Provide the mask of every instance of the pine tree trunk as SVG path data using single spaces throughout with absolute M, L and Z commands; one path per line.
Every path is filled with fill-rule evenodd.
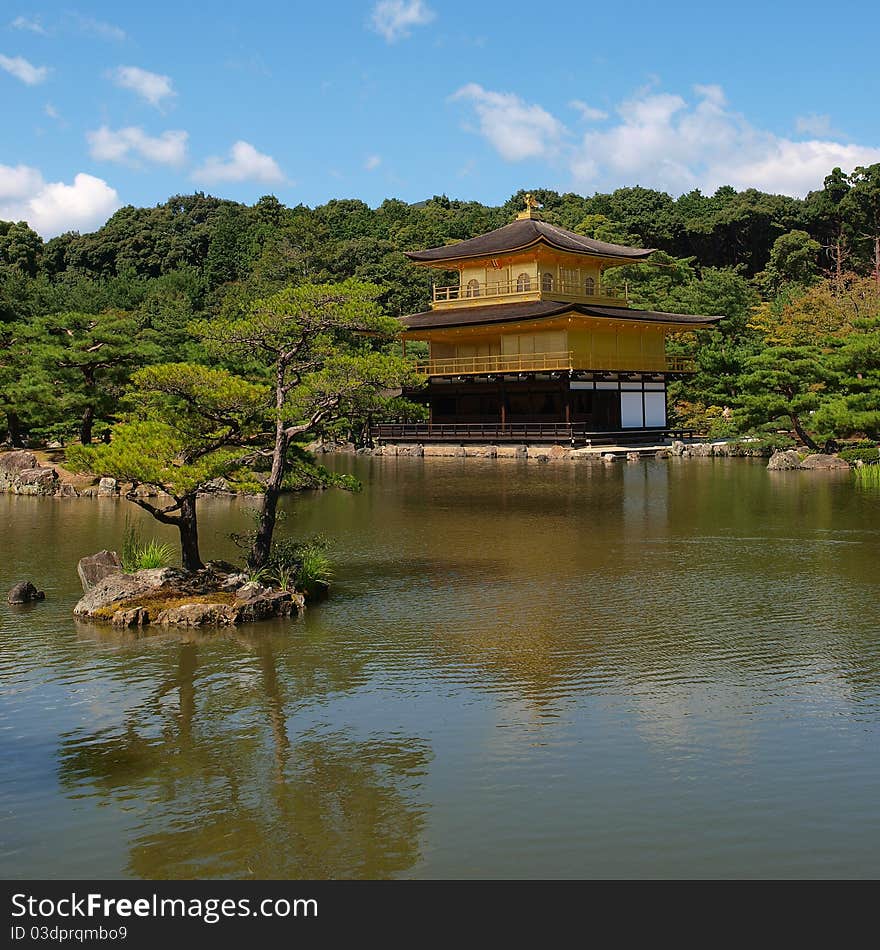
M 198 531 L 195 495 L 187 495 L 181 501 L 179 519 L 177 523 L 180 536 L 182 560 L 183 568 L 188 571 L 196 571 L 204 568 L 199 552 Z
M 276 435 L 271 472 L 264 490 L 259 523 L 252 547 L 248 557 L 248 564 L 251 570 L 259 570 L 266 566 L 270 557 L 277 518 L 277 506 L 286 469 L 286 461 L 288 442 L 283 425 L 280 420 L 276 426 Z
M 6 414 L 7 424 L 7 438 L 10 445 L 14 448 L 19 448 L 23 447 L 23 441 L 21 431 L 20 420 L 16 412 L 7 410 Z
M 790 419 L 793 427 L 797 435 L 805 445 L 813 451 L 817 453 L 821 451 L 818 445 L 803 428 L 800 422 L 799 416 L 791 412 Z
M 83 414 L 80 425 L 80 441 L 82 445 L 89 445 L 92 441 L 92 433 L 94 417 L 94 408 L 91 406 L 87 406 Z

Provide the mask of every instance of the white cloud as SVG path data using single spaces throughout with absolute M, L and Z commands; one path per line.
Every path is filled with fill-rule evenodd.
M 141 127 L 129 127 L 113 130 L 105 125 L 98 129 L 87 133 L 86 137 L 90 147 L 90 153 L 96 160 L 123 162 L 137 157 L 156 164 L 179 165 L 185 162 L 188 134 L 185 130 L 170 130 L 154 137 L 147 135 Z
M 818 114 L 812 113 L 807 115 L 797 117 L 795 121 L 795 128 L 798 133 L 819 137 L 832 135 L 833 133 L 830 116 L 823 114 Z
M 527 105 L 513 93 L 492 92 L 472 84 L 458 91 L 454 97 L 471 100 L 480 123 L 480 131 L 504 160 L 515 161 L 530 157 L 564 162 L 578 186 L 605 189 L 638 184 L 679 194 L 697 188 L 712 194 L 721 184 L 800 196 L 821 186 L 824 177 L 835 165 L 845 169 L 880 162 L 880 147 L 842 142 L 822 135 L 823 124 L 802 125 L 799 130 L 815 137 L 800 141 L 761 129 L 729 107 L 723 89 L 717 85 L 697 85 L 690 97 L 645 88 L 617 106 L 613 120 L 599 128 L 589 128 L 575 144 L 566 141 L 567 129 L 540 105 Z
M 9 57 L 0 53 L 0 67 L 13 76 L 28 85 L 35 85 L 45 81 L 49 73 L 49 68 L 44 66 L 37 67 L 21 56 Z
M 372 10 L 371 19 L 372 28 L 390 43 L 409 36 L 412 28 L 428 24 L 435 19 L 435 12 L 422 0 L 380 0 Z
M 55 120 L 60 120 L 61 116 L 57 109 L 56 109 L 52 103 L 46 103 L 44 107 L 44 113 L 49 117 Z
M 151 105 L 155 107 L 161 107 L 162 101 L 175 95 L 172 81 L 169 76 L 155 73 L 133 66 L 120 66 L 111 73 L 111 78 L 119 86 L 133 91 Z
M 114 24 L 78 14 L 71 14 L 77 29 L 83 34 L 97 38 L 111 41 L 120 42 L 126 39 L 126 34 L 124 30 Z
M 565 126 L 540 106 L 527 103 L 515 94 L 490 91 L 475 83 L 470 83 L 459 89 L 451 98 L 471 102 L 479 119 L 481 132 L 505 160 L 514 161 L 548 155 L 554 151 L 565 132 Z
M 121 205 L 117 192 L 102 179 L 83 173 L 76 174 L 71 185 L 61 182 L 46 182 L 38 169 L 23 165 L 13 166 L 0 165 L 0 220 L 23 220 L 44 237 L 50 237 L 69 230 L 90 230 L 102 224 Z
M 382 161 L 381 156 L 373 154 L 367 157 L 364 164 L 365 170 L 372 171 L 378 168 Z
M 127 37 L 126 32 L 120 27 L 112 23 L 73 12 L 69 12 L 45 27 L 40 17 L 17 16 L 10 24 L 11 28 L 26 31 L 45 36 L 61 33 L 75 33 L 103 40 L 118 42 L 124 41 Z
M 13 20 L 10 25 L 12 28 L 32 32 L 41 35 L 48 35 L 47 31 L 42 25 L 38 18 L 31 19 L 20 15 Z
M 227 182 L 254 181 L 269 184 L 285 183 L 286 178 L 275 160 L 270 156 L 260 152 L 250 143 L 239 140 L 230 149 L 229 158 L 225 160 L 218 157 L 208 158 L 201 167 L 194 172 L 193 178 L 207 184 Z
M 585 121 L 600 121 L 608 118 L 608 114 L 601 110 L 591 106 L 584 101 L 575 99 L 568 104 L 580 113 L 582 117 Z

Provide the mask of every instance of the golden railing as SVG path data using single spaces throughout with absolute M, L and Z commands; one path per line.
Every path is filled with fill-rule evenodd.
M 433 301 L 437 303 L 484 298 L 533 295 L 537 292 L 554 293 L 591 300 L 596 299 L 625 301 L 625 297 L 621 297 L 612 293 L 599 283 L 593 285 L 592 292 L 588 294 L 585 282 L 568 282 L 555 279 L 548 283 L 531 275 L 528 281 L 515 280 L 494 282 L 479 282 L 474 286 L 474 282 L 443 286 L 433 286 Z
M 596 356 L 568 351 L 525 354 L 509 354 L 431 359 L 417 364 L 416 368 L 419 373 L 430 376 L 465 375 L 561 370 L 585 370 L 682 373 L 695 372 L 695 363 L 690 357 L 674 356 L 651 357 L 647 356 L 631 357 Z

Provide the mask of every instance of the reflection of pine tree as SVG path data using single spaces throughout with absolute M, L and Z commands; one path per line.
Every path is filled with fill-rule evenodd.
M 176 667 L 141 705 L 129 711 L 122 729 L 87 735 L 79 733 L 62 738 L 59 769 L 62 785 L 72 794 L 131 804 L 132 799 L 148 803 L 130 841 L 128 872 L 142 878 L 241 877 L 272 878 L 391 877 L 417 863 L 423 815 L 413 796 L 430 755 L 425 743 L 418 739 L 363 742 L 340 729 L 327 733 L 313 729 L 291 737 L 289 721 L 292 713 L 329 692 L 351 688 L 359 682 L 357 658 L 329 660 L 319 652 L 285 650 L 282 674 L 271 637 L 243 641 L 254 650 L 254 662 L 246 672 L 237 666 L 227 688 L 217 688 L 215 673 L 200 672 L 198 646 L 192 642 L 180 643 Z

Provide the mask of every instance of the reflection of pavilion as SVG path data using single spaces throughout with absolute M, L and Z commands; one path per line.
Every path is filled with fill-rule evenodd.
M 59 754 L 61 783 L 72 794 L 119 802 L 135 799 L 151 803 L 132 832 L 128 872 L 142 878 L 159 879 L 221 877 L 292 878 L 391 877 L 407 870 L 418 862 L 423 813 L 413 799 L 431 753 L 421 740 L 400 738 L 363 742 L 338 730 L 328 733 L 313 729 L 291 736 L 288 717 L 299 706 L 320 698 L 321 689 L 305 694 L 295 689 L 285 701 L 284 684 L 321 683 L 324 692 L 350 688 L 359 681 L 357 670 L 321 653 L 287 651 L 283 659 L 299 667 L 281 678 L 272 639 L 239 637 L 255 654 L 254 675 L 241 677 L 222 691 L 199 676 L 199 644 L 190 638 L 179 643 L 176 666 L 141 705 L 130 711 L 121 730 L 64 736 Z
M 431 310 L 404 317 L 404 340 L 427 342 L 430 357 L 418 367 L 429 379 L 427 392 L 412 395 L 429 403 L 431 429 L 401 428 L 377 433 L 380 438 L 471 441 L 516 439 L 554 441 L 585 438 L 587 433 L 650 431 L 655 436 L 666 427 L 666 380 L 694 370 L 692 360 L 667 354 L 665 342 L 669 334 L 712 325 L 722 317 L 688 315 L 635 309 L 608 289 L 604 278 L 609 269 L 646 260 L 653 251 L 597 241 L 545 222 L 529 194 L 526 208 L 514 222 L 486 234 L 442 247 L 410 252 L 406 255 L 419 266 L 457 272 L 457 283 L 434 287 Z

